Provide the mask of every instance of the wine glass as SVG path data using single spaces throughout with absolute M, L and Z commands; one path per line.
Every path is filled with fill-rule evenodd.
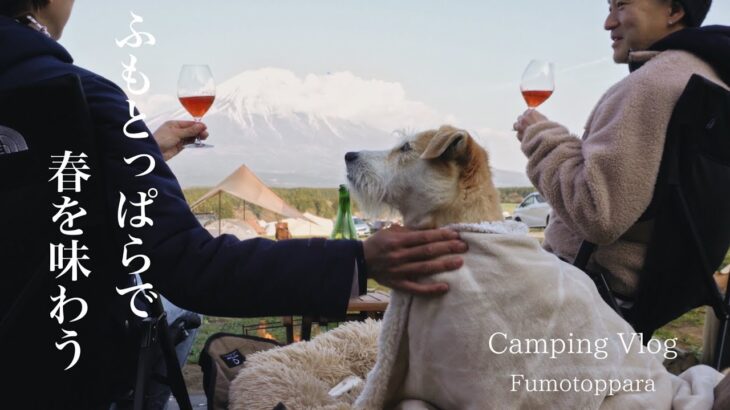
M 529 108 L 536 108 L 551 96 L 555 88 L 554 79 L 554 63 L 537 60 L 531 60 L 522 76 L 520 87 L 523 96 Z
M 180 72 L 178 82 L 178 98 L 183 106 L 193 117 L 195 122 L 199 122 L 203 116 L 210 108 L 215 98 L 216 89 L 211 70 L 208 65 L 183 65 Z M 213 147 L 212 145 L 204 143 L 196 136 L 195 141 L 185 145 L 186 147 L 203 148 Z

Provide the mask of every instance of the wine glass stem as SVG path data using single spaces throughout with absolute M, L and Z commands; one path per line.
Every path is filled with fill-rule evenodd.
M 197 146 L 201 146 L 204 145 L 201 139 L 199 134 L 195 136 L 195 140 L 194 144 Z M 195 116 L 194 121 L 196 124 L 201 122 L 201 118 L 200 117 L 196 117 Z

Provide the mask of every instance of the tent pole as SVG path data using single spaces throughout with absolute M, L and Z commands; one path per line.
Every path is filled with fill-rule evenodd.
M 218 202 L 219 208 L 218 212 L 219 224 L 219 237 L 221 234 L 221 195 L 221 191 L 219 191 L 218 194 Z

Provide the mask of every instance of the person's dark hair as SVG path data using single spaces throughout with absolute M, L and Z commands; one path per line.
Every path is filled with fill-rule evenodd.
M 711 6 L 712 0 L 662 0 L 666 3 L 671 3 L 673 9 L 677 10 L 680 6 L 685 11 L 685 15 L 681 21 L 681 22 L 690 27 L 699 27 L 704 20 Z
M 15 17 L 38 10 L 49 4 L 49 0 L 2 0 L 0 3 L 0 15 L 11 17 Z

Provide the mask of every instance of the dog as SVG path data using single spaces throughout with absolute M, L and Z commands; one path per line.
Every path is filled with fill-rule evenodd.
M 405 226 L 416 229 L 432 228 L 454 223 L 493 221 L 503 221 L 499 193 L 493 185 L 487 152 L 465 131 L 445 124 L 437 130 L 424 131 L 404 140 L 391 150 L 350 152 L 345 155 L 348 179 L 353 195 L 363 209 L 372 213 L 381 212 L 384 207 L 398 211 L 402 215 Z
M 493 185 L 487 152 L 464 130 L 447 125 L 406 137 L 391 150 L 350 152 L 345 155 L 347 176 L 354 198 L 368 212 L 399 211 L 406 227 L 416 229 L 447 227 L 457 230 L 469 247 L 459 270 L 442 273 L 420 280 L 449 283 L 449 292 L 440 296 L 415 296 L 393 290 L 378 341 L 378 358 L 353 408 L 364 409 L 608 408 L 672 408 L 674 390 L 672 377 L 652 354 L 645 353 L 629 325 L 604 303 L 589 276 L 542 249 L 537 240 L 527 235 L 529 229 L 520 222 L 503 220 L 499 194 Z
M 290 408 L 431 410 L 444 409 L 542 408 L 550 409 L 711 408 L 716 371 L 697 365 L 678 378 L 669 374 L 651 352 L 645 354 L 630 326 L 605 304 L 587 275 L 543 250 L 521 222 L 503 221 L 497 191 L 492 184 L 487 152 L 465 131 L 449 126 L 405 137 L 394 149 L 377 152 L 346 153 L 347 176 L 355 199 L 370 212 L 393 211 L 401 212 L 406 226 L 413 228 L 451 227 L 470 245 L 460 269 L 421 280 L 449 283 L 449 292 L 438 297 L 414 296 L 393 290 L 384 319 L 361 327 L 350 324 L 306 342 L 258 353 L 236 378 L 231 387 L 231 408 L 271 408 L 280 401 Z M 365 382 L 334 398 L 327 393 L 348 375 L 360 377 L 371 367 Z

